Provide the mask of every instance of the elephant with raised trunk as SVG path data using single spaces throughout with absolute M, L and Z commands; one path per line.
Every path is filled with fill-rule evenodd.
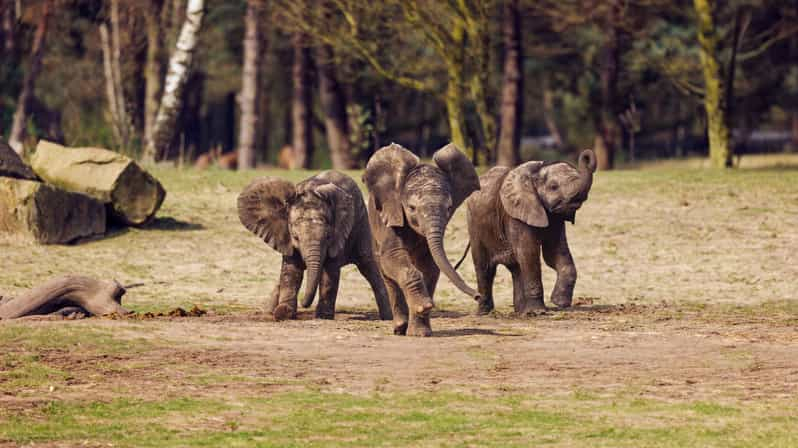
M 494 309 L 492 287 L 498 264 L 506 266 L 513 276 L 513 304 L 516 313 L 525 314 L 545 309 L 541 276 L 541 252 L 547 265 L 556 270 L 557 278 L 550 300 L 559 307 L 570 307 L 577 273 L 566 238 L 565 221 L 574 222 L 576 212 L 588 197 L 596 167 L 596 158 L 593 150 L 585 150 L 580 154 L 577 168 L 566 162 L 527 162 L 515 168 L 495 167 L 480 177 L 481 191 L 471 196 L 466 203 L 471 251 L 480 295 L 477 313 L 486 314 Z
M 350 177 L 335 171 L 324 171 L 295 185 L 283 179 L 270 177 L 256 179 L 244 189 L 238 198 L 238 210 L 241 223 L 283 256 L 279 280 L 266 305 L 267 312 L 272 312 L 276 320 L 296 318 L 298 292 L 302 282 L 304 271 L 309 271 L 301 306 L 310 307 L 319 288 L 319 302 L 316 309 L 316 318 L 333 319 L 341 267 L 354 263 L 370 284 L 375 296 L 381 319 L 389 321 L 392 317 L 385 288 L 372 251 L 372 240 L 365 204 L 357 184 Z
M 463 293 L 475 298 L 479 295 L 468 286 L 451 265 L 444 250 L 443 239 L 446 225 L 456 209 L 471 193 L 479 188 L 479 179 L 471 162 L 452 143 L 437 151 L 433 157 L 434 165 L 422 164 L 417 156 L 397 144 L 392 144 L 377 151 L 368 162 L 363 179 L 370 193 L 368 207 L 369 219 L 374 239 L 374 250 L 387 289 L 393 312 L 395 334 L 417 336 L 431 336 L 430 311 L 434 307 L 433 296 L 441 270 Z

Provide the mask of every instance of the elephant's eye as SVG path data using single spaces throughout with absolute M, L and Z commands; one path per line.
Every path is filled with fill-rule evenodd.
M 416 206 L 414 205 L 409 205 L 409 207 L 408 207 L 411 212 L 415 212 L 416 210 Z
M 558 190 L 559 187 L 558 184 L 554 183 L 551 183 L 549 187 L 550 190 L 554 191 Z

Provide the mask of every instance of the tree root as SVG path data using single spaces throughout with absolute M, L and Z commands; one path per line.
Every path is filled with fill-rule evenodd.
M 82 313 L 86 315 L 128 314 L 127 310 L 121 306 L 121 299 L 127 290 L 114 280 L 108 281 L 103 281 L 83 276 L 70 275 L 52 279 L 30 290 L 15 298 L 3 298 L 0 302 L 0 319 L 12 319 L 26 316 L 56 313 L 61 315 Z

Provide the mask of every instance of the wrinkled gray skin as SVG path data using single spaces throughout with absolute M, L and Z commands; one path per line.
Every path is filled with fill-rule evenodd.
M 333 319 L 341 268 L 353 262 L 370 284 L 376 299 L 381 319 L 389 321 L 392 317 L 385 288 L 372 252 L 371 234 L 365 205 L 359 188 L 351 178 L 336 171 L 325 171 L 307 179 L 295 186 L 286 180 L 270 177 L 255 179 L 238 197 L 239 217 L 243 225 L 283 255 L 279 281 L 266 304 L 266 312 L 272 312 L 276 320 L 296 318 L 298 292 L 306 269 L 308 273 L 302 307 L 310 307 L 319 288 L 319 301 L 316 311 L 316 318 Z
M 451 265 L 444 252 L 443 239 L 446 226 L 457 207 L 475 190 L 479 188 L 478 177 L 471 162 L 452 144 L 437 151 L 433 157 L 435 165 L 422 164 L 417 157 L 397 144 L 392 144 L 377 151 L 368 162 L 363 179 L 370 193 L 368 208 L 370 225 L 374 236 L 374 251 L 390 298 L 394 319 L 394 333 L 400 335 L 431 336 L 429 313 L 434 306 L 433 295 L 441 271 L 464 293 L 475 298 L 478 294 L 464 282 Z
M 480 177 L 481 191 L 471 196 L 467 202 L 469 235 L 472 255 L 480 294 L 478 313 L 485 314 L 494 309 L 492 290 L 497 265 L 505 265 L 511 273 L 513 280 L 513 304 L 516 313 L 525 314 L 545 309 L 541 276 L 541 251 L 546 264 L 557 271 L 557 279 L 550 300 L 559 307 L 567 307 L 571 305 L 577 273 L 566 238 L 565 221 L 574 222 L 576 212 L 588 196 L 596 166 L 595 155 L 592 150 L 585 150 L 580 155 L 577 168 L 565 162 L 527 162 L 515 168 L 495 167 Z

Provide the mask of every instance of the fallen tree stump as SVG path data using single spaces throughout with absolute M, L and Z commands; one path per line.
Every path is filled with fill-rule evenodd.
M 111 216 L 128 225 L 144 225 L 153 218 L 165 198 L 165 191 L 159 181 L 140 167 L 135 161 L 123 155 L 100 148 L 68 148 L 42 139 L 38 144 L 35 152 L 31 159 L 32 169 L 45 181 L 62 189 L 88 195 L 109 206 Z
M 34 315 L 42 315 L 54 313 L 65 315 L 82 312 L 87 315 L 129 314 L 127 310 L 121 306 L 121 299 L 126 291 L 117 281 L 103 281 L 79 275 L 70 275 L 52 279 L 14 298 L 4 298 L 0 303 L 0 319 L 12 319 Z
M 38 180 L 37 176 L 33 171 L 6 142 L 0 140 L 0 177 L 10 177 L 19 179 Z
M 79 239 L 103 235 L 106 230 L 106 210 L 103 204 L 85 195 L 63 191 L 40 182 L 4 177 L 0 177 L 0 232 L 8 232 L 27 236 L 42 244 L 66 244 Z

